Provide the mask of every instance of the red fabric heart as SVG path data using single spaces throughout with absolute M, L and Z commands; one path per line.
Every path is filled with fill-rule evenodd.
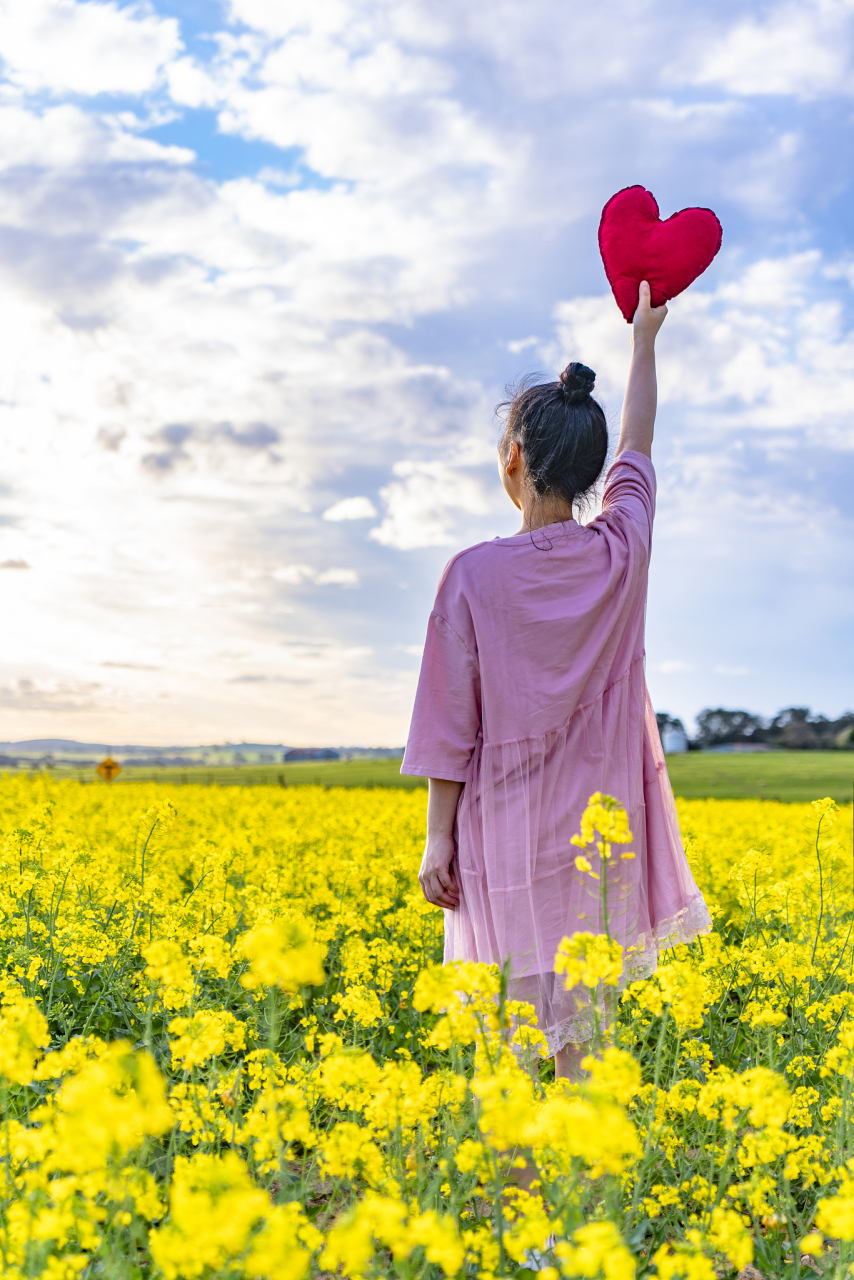
M 622 190 L 610 198 L 603 210 L 599 227 L 599 246 L 606 274 L 618 305 L 627 322 L 631 322 L 638 303 L 639 283 L 645 279 L 650 283 L 652 307 L 659 306 L 682 292 L 710 265 L 720 248 L 722 240 L 722 226 L 712 210 L 701 208 L 686 208 L 661 221 L 657 202 L 650 192 L 637 185 Z

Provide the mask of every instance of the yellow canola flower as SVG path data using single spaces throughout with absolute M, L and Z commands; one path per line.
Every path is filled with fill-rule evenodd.
M 577 855 L 574 860 L 574 864 L 577 869 L 583 873 L 588 874 L 594 879 L 600 879 L 600 875 L 592 870 L 592 865 L 588 859 L 582 855 Z
M 743 1021 L 749 1022 L 751 1028 L 764 1027 L 779 1027 L 788 1021 L 788 1015 L 785 1010 L 769 1006 L 758 1001 L 750 1001 L 741 1017 Z
M 447 965 L 430 967 L 418 974 L 413 995 L 413 1007 L 420 1012 L 428 1011 L 445 1014 L 430 1033 L 428 1043 L 444 1050 L 455 1044 L 462 1045 L 475 1043 L 499 1031 L 499 1011 L 500 975 L 496 966 L 464 961 L 454 961 Z M 505 1011 L 509 1018 L 510 1011 L 508 1007 Z
M 265 1172 L 278 1170 L 281 1158 L 288 1158 L 290 1145 L 299 1142 L 306 1151 L 316 1145 L 319 1137 L 311 1125 L 311 1115 L 305 1104 L 305 1095 L 296 1085 L 288 1084 L 276 1088 L 270 1087 L 263 1090 L 243 1117 L 239 1130 L 242 1141 L 250 1146 L 255 1160 Z
M 585 932 L 578 932 L 561 940 L 555 959 L 555 973 L 564 975 L 565 984 L 568 990 L 580 983 L 591 989 L 603 985 L 618 986 L 623 970 L 623 949 L 620 944 L 604 935 Z
M 718 1280 L 716 1272 L 710 1259 L 702 1253 L 699 1232 L 692 1230 L 687 1232 L 687 1241 L 676 1245 L 675 1250 L 665 1243 L 655 1253 L 652 1258 L 659 1280 Z
M 592 1280 L 602 1277 L 606 1280 L 635 1280 L 635 1262 L 615 1225 L 608 1220 L 588 1224 L 577 1229 L 570 1240 L 557 1242 L 554 1252 L 561 1265 L 561 1271 L 567 1276 L 588 1278 Z
M 531 1249 L 540 1253 L 552 1230 L 541 1196 L 514 1187 L 506 1192 L 506 1205 L 504 1212 L 503 1244 L 506 1251 L 516 1262 L 524 1265 L 528 1263 Z
M 724 1253 L 735 1270 L 740 1271 L 753 1261 L 754 1255 L 753 1239 L 741 1216 L 733 1210 L 718 1206 L 713 1210 L 708 1234 L 710 1242 L 717 1251 Z
M 205 934 L 190 939 L 189 948 L 194 958 L 195 966 L 200 969 L 210 971 L 218 977 L 223 979 L 227 978 L 234 963 L 233 948 L 227 940 L 210 934 Z
M 174 825 L 179 813 L 174 805 L 168 800 L 160 799 L 150 806 L 141 814 L 139 825 L 143 831 L 147 831 L 155 827 L 159 828 L 160 833 L 170 830 Z
M 501 974 L 485 964 L 433 968 L 441 952 L 442 915 L 421 899 L 415 879 L 423 841 L 423 792 L 132 785 L 86 787 L 45 777 L 0 779 L 0 910 L 5 925 L 0 1006 L 33 998 L 18 1027 L 43 1010 L 60 1047 L 44 1056 L 34 1034 L 20 1069 L 38 1088 L 19 1087 L 8 1073 L 0 1155 L 8 1174 L 0 1224 L 4 1275 L 69 1276 L 112 1268 L 116 1257 L 150 1256 L 148 1227 L 180 1277 L 197 1266 L 198 1239 L 210 1274 L 289 1280 L 308 1275 L 324 1245 L 298 1205 L 274 1205 L 285 1170 L 288 1193 L 322 1178 L 333 1186 L 331 1203 L 354 1209 L 375 1197 L 387 1207 L 361 1226 L 365 1272 L 454 1268 L 490 1280 L 501 1270 L 497 1225 L 481 1208 L 504 1182 L 504 1270 L 546 1242 L 542 1204 L 567 1206 L 556 1228 L 559 1246 L 581 1251 L 583 1238 L 559 1239 L 583 1199 L 597 1202 L 592 1228 L 615 1231 L 609 1266 L 620 1267 L 619 1216 L 634 1193 L 667 1244 L 650 1274 L 708 1276 L 712 1252 L 726 1252 L 733 1267 L 746 1256 L 743 1217 L 753 1215 L 770 1237 L 826 1238 L 828 1256 L 854 1227 L 851 1171 L 833 1167 L 851 1140 L 848 1095 L 854 1069 L 851 826 L 831 804 L 677 801 L 688 858 L 720 931 L 666 953 L 656 975 L 633 986 L 620 1004 L 612 1048 L 596 1047 L 581 1087 L 531 1082 L 512 1053 L 540 1036 L 523 1001 L 500 1001 Z M 268 1001 L 241 988 L 238 975 L 259 970 L 240 941 L 275 920 L 294 921 L 328 957 L 328 984 L 308 992 L 293 972 Z M 221 1194 L 194 1188 L 185 1217 L 165 1205 L 176 1154 L 192 1163 L 233 1149 L 249 1178 Z M 94 1038 L 92 1030 L 152 1044 L 162 1066 L 120 1067 L 131 1048 Z M 181 809 L 165 838 L 138 818 L 166 795 Z M 579 856 L 601 873 L 614 832 L 594 827 Z M 600 984 L 614 956 L 582 955 L 573 999 L 589 1000 L 580 969 Z M 528 1197 L 506 1184 L 510 1169 L 533 1161 L 543 1185 Z M 218 1237 L 229 1192 L 247 1231 Z M 603 1274 L 592 1237 L 573 1274 Z M 802 1211 L 814 1186 L 821 1198 L 815 1228 Z M 16 1034 L 3 1036 L 0 1052 L 16 1058 Z M 544 1280 L 571 1274 L 558 1256 Z
M 838 814 L 838 806 L 832 798 L 828 797 L 812 801 L 812 807 L 816 814 L 831 824 L 836 821 Z
M 853 1161 L 849 1161 L 847 1166 L 839 1170 L 840 1182 L 836 1195 L 818 1200 L 815 1221 L 815 1228 L 827 1236 L 849 1242 L 854 1241 L 854 1176 Z
M 52 1167 L 80 1173 L 105 1166 L 111 1156 L 124 1154 L 138 1147 L 147 1136 L 156 1137 L 172 1128 L 173 1116 L 167 1104 L 164 1082 L 152 1058 L 146 1052 L 133 1052 L 129 1043 L 117 1042 L 103 1049 L 100 1055 L 86 1062 L 76 1074 L 67 1077 L 56 1095 L 57 1114 L 54 1123 L 56 1148 L 49 1162 Z
M 365 985 L 354 985 L 344 993 L 337 993 L 332 997 L 338 1008 L 333 1018 L 337 1022 L 343 1021 L 350 1016 L 359 1027 L 375 1027 L 383 1021 L 383 1008 L 375 991 Z
M 258 1277 L 264 1280 L 302 1280 L 308 1271 L 312 1254 L 323 1244 L 323 1236 L 306 1218 L 303 1208 L 294 1201 L 284 1205 L 268 1208 L 263 1228 L 252 1239 L 250 1251 L 243 1264 L 243 1275 L 253 1278 Z
M 321 1256 L 321 1265 L 332 1270 L 340 1267 L 345 1276 L 356 1278 L 365 1275 L 374 1255 L 374 1242 L 389 1249 L 395 1261 L 403 1261 L 417 1249 L 423 1249 L 426 1262 L 437 1264 L 445 1276 L 456 1276 L 461 1269 L 465 1258 L 465 1246 L 456 1229 L 452 1218 L 440 1216 L 433 1209 L 410 1217 L 406 1206 L 398 1200 L 368 1193 L 352 1211 L 339 1220 L 328 1234 L 325 1251 Z
M 588 1073 L 587 1090 L 593 1092 L 601 1091 L 611 1096 L 624 1107 L 640 1092 L 642 1080 L 640 1066 L 630 1054 L 610 1045 L 599 1057 L 590 1055 L 582 1060 L 582 1066 Z
M 384 1163 L 382 1153 L 366 1130 L 349 1121 L 341 1121 L 323 1137 L 319 1147 L 320 1157 L 324 1173 L 332 1177 L 361 1177 L 371 1186 L 377 1186 L 382 1182 Z
M 152 981 L 163 985 L 162 997 L 165 1007 L 171 1009 L 184 1007 L 192 995 L 195 983 L 195 977 L 189 961 L 180 943 L 172 939 L 158 939 L 142 949 L 142 955 L 146 963 L 146 976 Z
M 442 1012 L 456 1004 L 463 996 L 473 996 L 486 999 L 497 997 L 500 989 L 499 972 L 497 966 L 465 961 L 454 961 L 446 965 L 435 965 L 418 973 L 413 996 L 413 1007 L 420 1011 Z
M 185 1070 L 200 1066 L 212 1057 L 221 1057 L 227 1048 L 236 1051 L 244 1049 L 246 1044 L 246 1028 L 229 1010 L 201 1010 L 191 1018 L 181 1017 L 173 1019 L 169 1024 L 169 1032 L 174 1037 L 170 1046 L 172 1061 Z
M 510 1042 L 511 1046 L 519 1050 L 524 1058 L 533 1061 L 538 1055 L 544 1058 L 550 1057 L 546 1035 L 537 1028 L 537 1016 L 533 1005 L 523 1001 L 507 1001 L 506 1011 L 510 1016 L 515 1026 Z
M 537 1110 L 535 1122 L 522 1130 L 527 1144 L 536 1151 L 547 1151 L 562 1169 L 568 1171 L 576 1159 L 588 1166 L 592 1178 L 604 1173 L 621 1174 L 641 1156 L 641 1146 L 636 1129 L 621 1107 L 605 1096 L 578 1094 L 574 1095 L 554 1094 Z
M 30 1083 L 34 1076 L 37 1062 L 49 1041 L 47 1021 L 35 1002 L 25 996 L 20 989 L 5 992 L 0 1018 L 0 1075 L 11 1083 L 22 1085 Z
M 389 1133 L 399 1126 L 402 1132 L 429 1125 L 433 1122 L 441 1106 L 458 1107 L 466 1092 L 466 1078 L 455 1073 L 446 1071 L 434 1071 L 424 1075 L 417 1063 L 409 1061 L 384 1063 L 374 1089 L 363 1106 L 365 1121 L 378 1133 Z
M 356 1278 L 363 1276 L 373 1257 L 375 1240 L 391 1250 L 395 1260 L 400 1260 L 408 1254 L 407 1208 L 400 1200 L 368 1192 L 355 1208 L 338 1220 L 327 1235 L 326 1245 L 320 1259 L 320 1265 L 333 1271 L 340 1267 L 345 1276 Z
M 35 1070 L 34 1078 L 38 1080 L 57 1080 L 67 1075 L 78 1074 L 86 1063 L 109 1052 L 109 1045 L 93 1036 L 78 1037 L 71 1039 L 62 1049 L 46 1054 Z
M 733 1131 L 738 1125 L 745 1112 L 751 1126 L 779 1129 L 788 1119 L 792 1101 L 791 1093 L 784 1077 L 764 1067 L 756 1067 L 736 1075 L 724 1067 L 712 1073 L 706 1083 L 699 1089 L 697 1108 L 699 1114 L 709 1119 L 720 1119 L 727 1131 Z
M 168 1222 L 150 1234 L 149 1243 L 153 1259 L 168 1280 L 193 1280 L 207 1271 L 233 1267 L 249 1251 L 243 1267 L 245 1274 L 268 1276 L 277 1280 L 300 1280 L 308 1268 L 311 1253 L 320 1243 L 320 1234 L 306 1221 L 301 1206 L 286 1206 L 280 1211 L 272 1206 L 268 1195 L 254 1184 L 242 1160 L 232 1151 L 221 1156 L 199 1155 L 192 1159 L 177 1158 L 170 1190 Z M 277 1257 L 276 1250 L 284 1244 L 288 1252 Z M 270 1261 L 278 1270 L 266 1270 Z M 260 1233 L 254 1234 L 259 1224 L 264 1224 Z
M 579 834 L 571 837 L 571 843 L 584 847 L 594 843 L 596 835 L 602 837 L 596 846 L 604 857 L 609 857 L 608 846 L 612 843 L 630 843 L 634 837 L 628 826 L 628 818 L 624 807 L 617 798 L 597 792 L 590 797 L 581 819 Z
M 370 1054 L 362 1050 L 347 1050 L 339 1043 L 324 1057 L 317 1075 L 316 1089 L 319 1095 L 342 1110 L 360 1111 L 375 1098 L 382 1076 L 383 1069 Z
M 249 971 L 241 977 L 241 984 L 251 991 L 260 987 L 280 986 L 285 991 L 294 992 L 307 985 L 322 985 L 325 980 L 323 965 L 326 949 L 324 945 L 316 941 L 304 923 L 294 919 L 279 918 L 256 926 L 240 939 L 240 948 L 249 962 Z
M 411 1219 L 409 1226 L 409 1238 L 410 1250 L 422 1246 L 426 1262 L 436 1264 L 446 1276 L 456 1276 L 462 1268 L 465 1255 L 465 1247 L 458 1234 L 453 1219 L 448 1216 L 441 1216 L 433 1210 L 428 1210 Z
M 503 1151 L 510 1147 L 535 1145 L 540 1129 L 539 1116 L 542 1106 L 534 1091 L 531 1077 L 519 1068 L 515 1061 L 507 1058 L 499 1068 L 490 1074 L 476 1077 L 471 1084 L 472 1093 L 479 1100 L 478 1113 L 478 1127 L 485 1140 L 495 1149 Z
M 455 1162 L 459 1171 L 463 1173 L 478 1171 L 483 1176 L 489 1176 L 491 1169 L 488 1145 L 467 1138 L 457 1149 L 454 1155 Z
M 849 1077 L 854 1069 L 854 1020 L 847 1018 L 839 1028 L 836 1045 L 832 1046 L 826 1054 L 821 1069 L 820 1074 L 824 1077 L 836 1072 Z
M 627 987 L 623 1000 L 636 1000 L 639 1007 L 659 1017 L 668 1006 L 671 1014 L 678 1027 L 686 1029 L 696 1029 L 702 1026 L 705 1011 L 711 999 L 711 988 L 708 978 L 690 962 L 671 959 L 659 966 L 651 977 L 631 984 Z

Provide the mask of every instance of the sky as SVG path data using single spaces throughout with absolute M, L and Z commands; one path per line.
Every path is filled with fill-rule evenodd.
M 630 335 L 608 289 L 595 240 L 601 207 L 614 191 L 639 182 L 656 194 L 663 217 L 691 204 L 714 208 L 725 228 L 721 254 L 689 291 L 673 301 L 659 341 L 658 508 L 647 621 L 647 675 L 654 706 L 690 722 L 703 706 L 741 707 L 766 715 L 793 704 L 834 716 L 854 706 L 854 515 L 853 0 L 802 0 L 798 3 L 536 0 L 176 0 L 126 5 L 88 0 L 0 0 L 0 739 L 58 737 L 158 744 L 248 740 L 307 745 L 404 743 L 428 614 L 443 564 L 464 545 L 517 531 L 518 519 L 496 477 L 497 405 L 509 381 L 534 371 L 551 381 L 571 358 L 590 365 L 616 441 Z

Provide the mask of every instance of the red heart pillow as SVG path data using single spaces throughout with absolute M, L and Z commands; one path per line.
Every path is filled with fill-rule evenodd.
M 659 306 L 682 292 L 710 265 L 720 248 L 722 240 L 722 227 L 716 215 L 707 208 L 685 208 L 661 222 L 657 202 L 650 192 L 638 185 L 624 189 L 612 196 L 603 209 L 599 227 L 599 245 L 607 277 L 618 305 L 627 322 L 631 322 L 638 303 L 639 283 L 645 279 L 650 283 L 652 307 Z

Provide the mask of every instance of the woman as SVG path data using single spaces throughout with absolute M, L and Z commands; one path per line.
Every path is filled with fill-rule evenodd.
M 419 879 L 427 901 L 445 908 L 445 958 L 509 964 L 511 998 L 531 1001 L 560 1076 L 574 1076 L 593 1032 L 589 1006 L 555 976 L 554 957 L 561 939 L 576 932 L 608 932 L 627 949 L 625 978 L 652 973 L 660 948 L 693 939 L 710 928 L 709 914 L 688 867 L 644 672 L 644 627 L 656 479 L 650 458 L 656 407 L 655 340 L 667 307 L 651 308 L 649 286 L 643 282 L 633 323 L 633 351 L 616 457 L 606 480 L 601 514 L 585 527 L 574 521 L 573 509 L 595 485 L 604 467 L 609 441 L 604 413 L 591 394 L 596 376 L 582 364 L 571 363 L 556 382 L 527 388 L 512 399 L 498 453 L 502 485 L 523 516 L 518 534 L 475 545 L 452 559 L 442 576 L 430 620 L 403 772 L 429 777 L 428 835 Z M 578 848 L 571 843 L 590 795 L 598 791 L 616 797 L 627 810 L 634 857 L 608 863 L 608 920 L 593 880 L 575 865 Z

